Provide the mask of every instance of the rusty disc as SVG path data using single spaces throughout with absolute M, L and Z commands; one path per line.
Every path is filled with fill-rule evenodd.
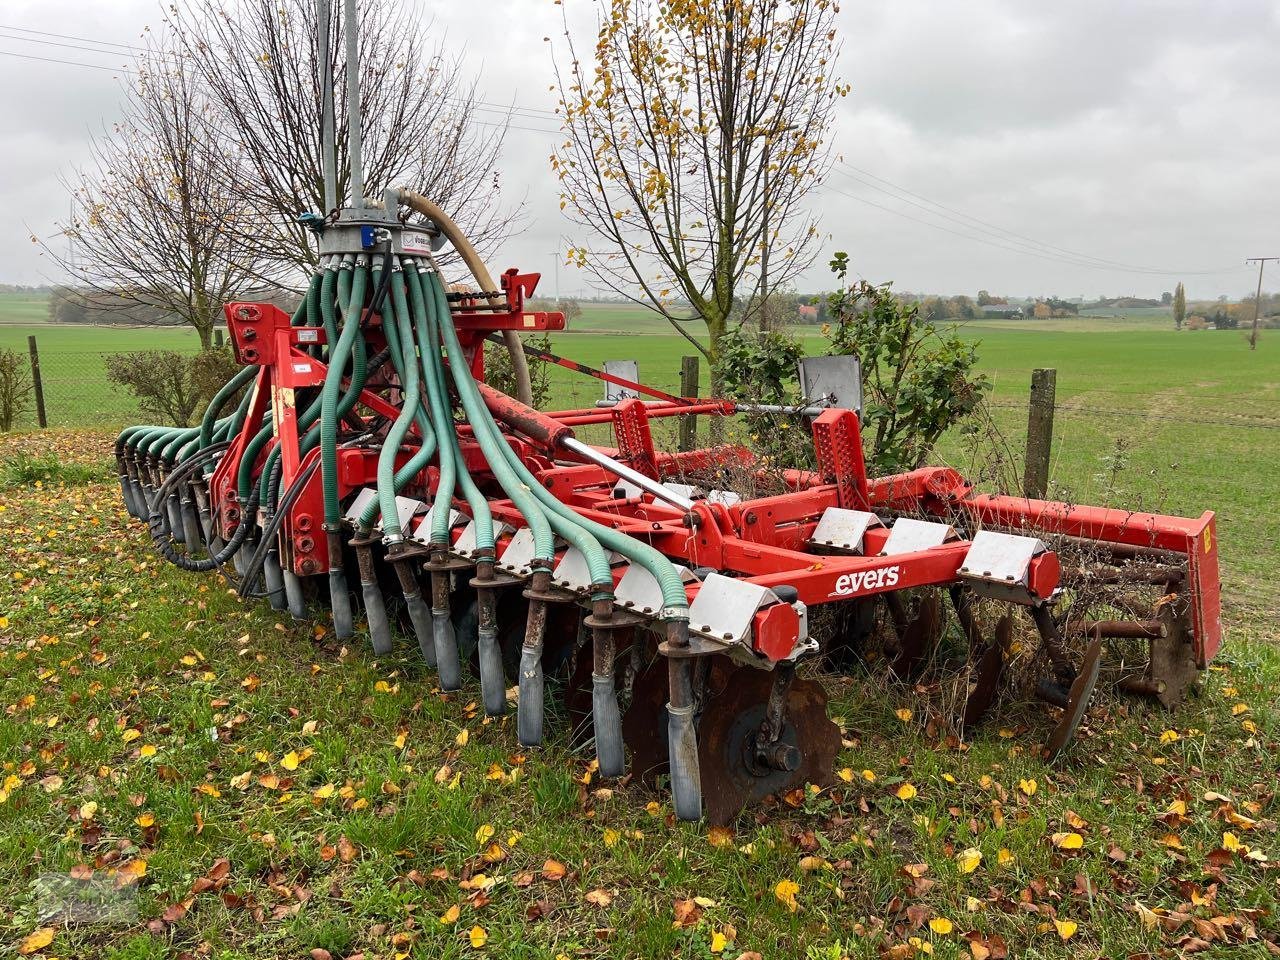
M 1053 763 L 1071 742 L 1080 723 L 1086 714 L 1099 673 L 1102 641 L 1096 637 L 1087 648 L 1078 674 L 1070 689 L 1068 700 L 1062 716 L 1043 749 L 1045 762 Z
M 961 721 L 961 729 L 967 729 L 978 723 L 994 703 L 1003 673 L 1012 632 L 1012 616 L 1006 613 L 996 624 L 993 638 L 986 646 L 974 667 L 969 682 L 968 694 Z
M 941 636 L 943 623 L 941 605 L 938 591 L 926 590 L 922 594 L 911 617 L 898 637 L 898 650 L 889 667 L 897 678 L 912 679 L 924 663 L 933 653 Z
M 666 706 L 668 699 L 668 658 L 658 655 L 652 657 L 631 680 L 629 703 L 623 712 L 622 727 L 624 741 L 630 753 L 629 770 L 638 780 L 651 787 L 656 786 L 659 779 L 667 774 L 669 767 L 669 744 Z M 736 668 L 726 656 L 713 656 L 705 660 L 706 679 L 701 686 L 706 695 L 713 698 L 720 694 L 733 676 Z
M 826 785 L 831 781 L 834 760 L 840 746 L 839 728 L 827 717 L 827 695 L 817 681 L 797 679 L 791 684 L 786 700 L 781 741 L 800 750 L 800 762 L 795 770 L 781 771 L 759 766 L 752 760 L 755 738 L 765 714 L 774 673 L 747 667 L 737 667 L 719 695 L 706 700 L 698 727 L 699 762 L 705 817 L 710 824 L 730 824 L 745 807 L 773 794 L 781 794 L 807 783 Z

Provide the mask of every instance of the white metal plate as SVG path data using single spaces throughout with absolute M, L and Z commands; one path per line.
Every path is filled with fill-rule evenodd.
M 706 498 L 709 503 L 713 503 L 720 504 L 727 507 L 734 506 L 742 501 L 742 497 L 738 494 L 732 491 L 717 489 L 711 489 L 708 493 Z
M 1013 535 L 982 529 L 974 537 L 959 572 L 970 577 L 976 577 L 1005 584 L 1027 584 L 1031 560 L 1047 549 L 1044 543 L 1036 538 Z
M 825 404 L 838 408 L 860 411 L 862 406 L 862 389 L 860 365 L 856 357 L 850 355 L 803 357 L 799 362 L 798 377 L 803 395 L 809 403 L 819 405 Z
M 365 487 L 359 490 L 356 496 L 346 510 L 345 518 L 355 524 L 370 504 L 379 498 L 375 488 Z M 420 510 L 425 508 L 425 504 L 418 500 L 396 496 L 397 511 L 401 529 L 407 529 L 411 523 L 414 515 Z M 380 516 L 374 528 L 381 531 L 384 527 Z
M 621 579 L 615 591 L 616 604 L 640 613 L 656 615 L 661 611 L 663 604 L 661 587 L 655 577 L 642 565 L 632 563 Z M 689 568 L 679 565 L 674 566 L 685 584 L 697 582 L 697 578 Z
M 532 529 L 528 527 L 522 527 L 514 534 L 500 557 L 497 565 L 502 569 L 522 575 L 527 575 L 531 573 L 531 563 L 534 558 L 535 541 Z
M 761 607 L 778 599 L 771 589 L 749 582 L 713 573 L 704 580 L 690 607 L 690 630 L 714 640 L 728 644 L 741 643 L 750 636 L 756 611 Z
M 639 383 L 638 360 L 611 360 L 604 362 L 603 367 L 605 373 L 636 383 Z M 605 400 L 614 402 L 639 396 L 638 392 L 631 388 L 604 381 L 605 389 Z
M 454 553 L 469 557 L 473 555 L 477 548 L 477 524 L 473 519 L 467 525 L 451 548 Z M 509 529 L 505 524 L 496 519 L 492 519 L 493 538 L 495 542 Z
M 552 575 L 553 582 L 564 588 L 577 591 L 586 591 L 592 587 L 591 576 L 585 555 L 576 547 L 570 547 L 561 558 Z M 609 558 L 611 567 L 625 560 L 620 554 L 611 553 Z
M 929 549 L 940 545 L 956 537 L 956 532 L 951 526 L 907 517 L 900 517 L 895 521 L 888 538 L 881 552 L 881 556 L 909 553 Z
M 870 512 L 852 510 L 836 507 L 829 507 L 823 513 L 809 541 L 812 545 L 832 548 L 862 554 L 864 546 L 863 541 L 867 529 L 884 526 L 878 516 Z
M 435 508 L 434 504 L 426 513 L 413 532 L 413 538 L 425 543 L 429 542 L 430 538 Z M 450 508 L 449 530 L 467 522 L 468 518 L 456 509 Z

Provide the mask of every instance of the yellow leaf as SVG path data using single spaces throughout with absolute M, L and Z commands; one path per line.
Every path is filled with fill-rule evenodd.
M 898 798 L 905 801 L 909 801 L 917 796 L 917 790 L 911 783 L 903 783 L 897 789 L 896 794 Z
M 480 949 L 485 945 L 488 939 L 487 931 L 483 928 L 477 925 L 472 927 L 469 933 L 469 940 L 473 948 Z
M 1001 848 L 999 851 L 997 856 L 998 864 L 1002 866 L 1012 863 L 1015 858 L 1011 851 L 1006 848 Z
M 895 713 L 899 720 L 905 723 L 910 721 L 913 716 L 912 710 L 908 708 L 898 708 Z
M 733 842 L 733 832 L 727 828 L 722 826 L 713 826 L 708 831 L 707 837 L 710 844 L 714 847 L 722 848 L 732 846 Z
M 1063 920 L 1054 918 L 1053 922 L 1058 934 L 1061 939 L 1065 941 L 1069 939 L 1077 932 L 1078 924 L 1071 920 Z
M 200 784 L 198 788 L 197 788 L 199 792 L 214 798 L 220 797 L 221 794 L 217 787 L 210 783 L 206 782 Z
M 128 728 L 121 735 L 123 742 L 128 743 L 139 738 L 141 735 L 140 731 L 134 728 Z
M 251 771 L 245 771 L 229 780 L 230 784 L 233 788 L 244 791 L 248 788 L 251 775 Z
M 970 847 L 964 850 L 955 857 L 960 870 L 964 874 L 968 874 L 974 872 L 980 864 L 982 859 L 982 853 L 975 848 Z
M 1161 744 L 1166 744 L 1175 742 L 1179 739 L 1179 735 L 1176 730 L 1169 729 L 1162 732 L 1159 739 Z
M 621 835 L 616 829 L 610 828 L 606 828 L 603 832 L 603 841 L 606 847 L 611 849 L 619 842 Z
M 453 925 L 459 919 L 460 913 L 460 908 L 458 904 L 453 904 L 439 919 L 441 924 L 446 925 Z
M 826 859 L 815 856 L 807 856 L 800 859 L 798 863 L 798 867 L 801 871 L 806 873 L 830 868 L 830 864 Z
M 463 728 L 457 735 L 455 739 L 455 744 L 460 747 L 466 746 L 469 740 L 469 731 L 467 728 Z
M 1028 797 L 1032 796 L 1036 793 L 1037 787 L 1037 781 L 1033 779 L 1028 780 L 1020 779 L 1018 785 L 1021 792 Z
M 36 930 L 23 939 L 16 950 L 20 955 L 27 956 L 41 950 L 53 941 L 55 934 L 54 928 L 44 927 Z
M 95 816 L 98 809 L 98 805 L 96 801 L 90 801 L 81 805 L 79 809 L 79 815 L 82 820 L 92 820 Z
M 1052 834 L 1051 841 L 1054 846 L 1060 849 L 1069 850 L 1081 849 L 1083 845 L 1083 839 L 1080 834 L 1073 832 L 1060 832 Z
M 726 936 L 719 930 L 712 931 L 710 946 L 709 948 L 711 953 L 720 953 L 725 950 L 729 942 Z
M 1241 847 L 1238 837 L 1232 832 L 1228 831 L 1223 833 L 1222 838 L 1222 848 L 1230 852 L 1237 852 Z
M 864 769 L 862 772 L 863 779 L 867 782 L 875 782 L 878 776 L 872 771 L 868 769 Z
M 320 800 L 329 799 L 335 792 L 335 785 L 332 783 L 328 783 L 313 791 L 313 797 Z
M 147 874 L 147 862 L 142 859 L 135 859 L 119 867 L 117 874 L 117 883 L 122 886 L 134 883 Z
M 937 935 L 945 935 L 950 934 L 953 930 L 953 923 L 949 919 L 942 917 L 937 917 L 930 919 L 929 924 L 930 930 Z
M 397 749 L 401 749 L 405 746 L 407 735 L 407 730 L 399 732 L 394 741 L 394 745 Z
M 142 746 L 139 751 L 140 757 L 145 758 L 153 757 L 157 752 L 157 748 L 153 745 L 148 744 Z
M 489 842 L 495 834 L 495 830 L 491 824 L 483 824 L 475 831 L 475 838 L 478 845 L 482 846 Z
M 799 891 L 799 886 L 793 880 L 785 879 L 777 883 L 774 890 L 775 897 L 787 907 L 788 911 L 794 913 L 798 911 L 799 905 L 796 899 L 796 895 Z
M 144 812 L 135 819 L 136 824 L 141 827 L 146 828 L 153 826 L 155 822 L 155 818 L 153 814 L 149 812 Z
M 1249 706 L 1245 703 L 1237 703 L 1231 708 L 1232 716 L 1238 716 L 1250 710 Z
M 855 777 L 853 770 L 847 767 L 838 771 L 838 775 L 841 780 L 847 783 L 852 783 Z
M 293 771 L 298 768 L 300 761 L 300 757 L 297 752 L 291 750 L 280 761 L 282 767 L 289 771 Z

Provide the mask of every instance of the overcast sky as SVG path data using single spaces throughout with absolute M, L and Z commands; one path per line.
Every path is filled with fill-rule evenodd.
M 972 0 L 964 5 L 943 0 L 844 1 L 841 75 L 853 85 L 832 131 L 840 161 L 812 200 L 830 239 L 800 288 L 822 289 L 830 251 L 847 250 L 860 274 L 912 291 L 1059 295 L 1158 295 L 1183 278 L 1191 298 L 1251 292 L 1256 274 L 1242 264 L 1246 256 L 1280 254 L 1280 0 L 1054 0 Z M 48 236 L 69 207 L 57 175 L 84 160 L 89 139 L 121 115 L 120 83 L 111 71 L 21 58 L 14 54 L 119 67 L 127 58 L 33 41 L 89 46 L 137 43 L 147 28 L 161 29 L 158 0 L 6 0 L 0 7 L 0 248 L 0 281 L 35 283 L 58 278 L 30 236 Z M 562 8 L 548 0 L 494 0 L 448 4 L 422 2 L 480 78 L 484 99 L 540 112 L 552 108 L 550 39 L 560 40 Z M 492 264 L 545 271 L 544 292 L 553 292 L 553 253 L 572 232 L 561 216 L 547 162 L 556 122 L 521 115 L 507 136 L 501 172 L 508 198 L 525 201 L 527 227 Z M 564 0 L 590 36 L 593 14 L 585 0 Z M 586 283 L 576 271 L 561 268 L 560 285 L 567 293 Z M 1266 287 L 1280 289 L 1280 265 Z

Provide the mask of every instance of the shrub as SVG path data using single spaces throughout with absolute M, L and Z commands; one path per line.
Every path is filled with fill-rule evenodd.
M 0 433 L 12 430 L 15 421 L 29 408 L 33 387 L 26 358 L 10 349 L 0 349 Z
M 942 433 L 977 409 L 990 385 L 986 377 L 973 373 L 977 358 L 975 347 L 950 330 L 925 324 L 918 316 L 918 305 L 902 303 L 891 291 L 891 284 L 874 285 L 863 280 L 847 287 L 848 255 L 838 252 L 830 264 L 841 285 L 827 300 L 833 323 L 825 330 L 830 341 L 829 355 L 856 355 L 861 365 L 864 398 L 862 420 L 870 434 L 867 461 L 881 473 L 913 469 L 923 464 Z
M 511 396 L 516 396 L 515 380 L 509 353 L 504 345 L 486 341 L 484 345 L 485 355 L 485 380 L 492 387 Z M 533 407 L 539 409 L 544 407 L 550 395 L 550 363 L 527 355 Z M 528 342 L 531 347 L 546 351 L 552 349 L 549 334 L 528 337 Z
M 769 405 L 783 405 L 795 403 L 799 400 L 796 379 L 797 363 L 803 355 L 802 344 L 788 333 L 750 328 L 744 324 L 730 330 L 722 338 L 720 344 L 719 371 L 724 394 L 728 398 Z M 805 423 L 791 414 L 747 414 L 743 421 L 749 434 L 750 446 L 765 459 L 767 465 L 782 467 L 807 467 L 812 465 L 812 451 Z
M 142 351 L 109 355 L 106 359 L 108 379 L 128 390 L 138 401 L 143 412 L 179 426 L 190 426 L 198 413 L 202 413 L 214 394 L 240 369 L 227 350 L 211 349 L 192 355 L 171 351 Z
M 1194 315 L 1187 318 L 1185 324 L 1186 329 L 1193 330 L 1204 330 L 1208 328 L 1208 321 L 1202 316 L 1198 315 Z

